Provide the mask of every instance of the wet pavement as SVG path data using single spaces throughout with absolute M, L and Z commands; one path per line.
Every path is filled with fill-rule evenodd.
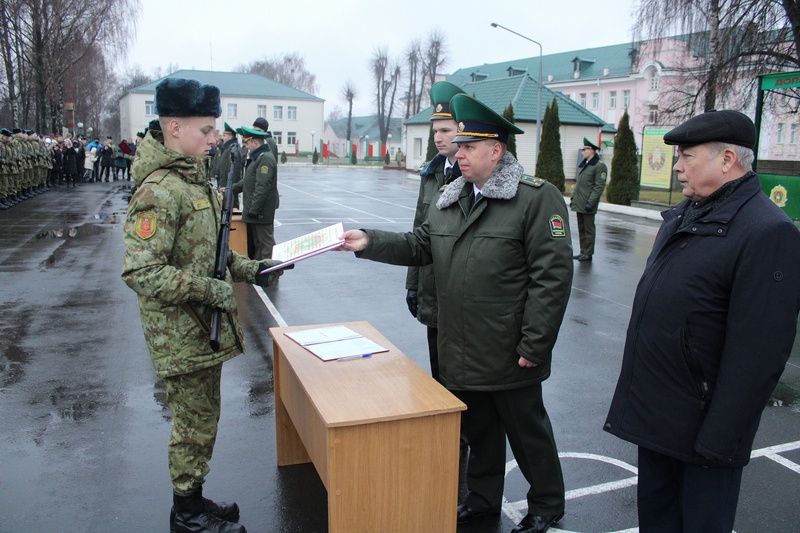
M 136 297 L 119 278 L 123 248 L 121 227 L 130 191 L 130 182 L 84 184 L 76 189 L 57 188 L 0 213 L 0 527 L 1 532 L 166 532 L 172 494 L 165 460 L 170 418 L 165 406 L 163 384 L 155 377 L 141 330 Z M 251 286 L 237 284 L 236 293 L 247 341 L 247 352 L 224 365 L 221 428 L 204 493 L 211 498 L 237 500 L 242 510 L 241 521 L 251 533 L 324 532 L 327 528 L 326 492 L 312 466 L 276 467 L 271 326 L 367 320 L 424 369 L 428 368 L 424 329 L 405 308 L 405 269 L 356 259 L 349 253 L 328 253 L 301 263 L 262 295 Z M 601 431 L 602 425 L 617 376 L 632 297 L 659 222 L 638 216 L 603 212 L 599 213 L 597 253 L 592 263 L 577 263 L 571 299 L 554 356 L 553 376 L 544 384 L 545 401 L 554 424 L 568 491 L 567 514 L 559 530 L 581 532 L 636 531 L 635 448 Z M 283 166 L 280 170 L 281 205 L 276 223 L 276 240 L 283 241 L 341 220 L 347 228 L 365 227 L 404 231 L 411 225 L 419 182 L 402 172 L 365 169 Z M 800 514 L 795 498 L 800 486 L 800 356 L 793 355 L 773 403 L 765 411 L 755 447 L 760 452 L 745 469 L 736 532 L 796 532 Z M 459 533 L 508 532 L 525 511 L 517 503 L 524 500 L 524 483 L 517 469 L 509 467 L 503 516 L 460 527 Z M 278 311 L 271 315 L 264 299 Z

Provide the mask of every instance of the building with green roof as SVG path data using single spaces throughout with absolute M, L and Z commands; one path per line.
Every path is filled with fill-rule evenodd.
M 324 122 L 324 99 L 274 81 L 256 74 L 246 73 L 191 70 L 179 70 L 153 82 L 131 89 L 120 101 L 120 119 L 123 138 L 132 138 L 136 132 L 143 131 L 151 120 L 155 119 L 154 94 L 156 85 L 165 78 L 192 78 L 219 87 L 221 96 L 222 116 L 217 119 L 217 128 L 221 131 L 226 121 L 233 127 L 250 126 L 257 117 L 266 118 L 270 125 L 270 130 L 278 145 L 278 151 L 290 154 L 313 151 L 313 144 L 319 144 Z
M 350 145 L 355 145 L 357 157 L 361 159 L 370 155 L 374 157 L 382 155 L 388 150 L 390 157 L 393 162 L 397 149 L 401 148 L 402 138 L 402 119 L 395 117 L 391 118 L 385 149 L 380 142 L 380 132 L 376 115 L 356 116 L 352 117 L 350 140 Z M 332 157 L 345 158 L 349 153 L 347 144 L 347 116 L 327 123 L 321 140 L 328 145 L 328 150 Z
M 528 173 L 533 173 L 536 166 L 537 151 L 536 140 L 537 105 L 541 106 L 540 113 L 543 118 L 546 106 L 555 99 L 558 103 L 561 126 L 562 149 L 564 154 L 566 179 L 575 179 L 578 161 L 584 137 L 598 140 L 609 147 L 616 132 L 614 127 L 564 95 L 545 86 L 542 87 L 542 102 L 538 101 L 538 83 L 527 73 L 501 77 L 490 77 L 458 84 L 467 94 L 472 95 L 501 115 L 509 104 L 513 105 L 515 124 L 526 132 L 516 136 L 517 154 L 519 160 Z M 407 168 L 419 168 L 425 161 L 431 117 L 433 110 L 431 106 L 405 121 L 407 140 Z M 610 164 L 610 153 L 604 150 L 603 157 L 606 163 Z M 575 165 L 569 164 L 574 159 Z

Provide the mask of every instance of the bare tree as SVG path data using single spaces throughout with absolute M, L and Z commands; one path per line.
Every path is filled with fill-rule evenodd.
M 348 154 L 350 150 L 350 144 L 352 132 L 352 126 L 353 104 L 358 95 L 358 92 L 352 80 L 348 80 L 342 88 L 341 93 L 342 98 L 348 103 L 347 122 L 346 139 L 348 142 Z
M 330 124 L 344 118 L 344 114 L 342 109 L 339 105 L 334 105 L 328 113 L 327 117 L 325 121 L 326 124 Z
M 421 43 L 419 39 L 414 39 L 409 44 L 404 53 L 404 57 L 407 71 L 407 85 L 405 101 L 405 118 L 407 119 L 420 112 L 421 107 L 421 100 L 418 85 L 424 85 L 424 78 L 421 71 L 422 63 L 422 56 Z
M 446 37 L 442 31 L 438 29 L 431 30 L 431 31 L 426 39 L 422 62 L 424 78 L 420 88 L 420 100 L 422 101 L 425 93 L 436 81 L 437 73 L 446 65 L 448 60 L 447 56 Z
M 387 47 L 383 46 L 375 49 L 370 62 L 375 90 L 375 98 L 380 139 L 381 143 L 385 145 L 396 99 L 396 94 L 400 81 L 402 72 L 399 64 L 389 58 Z
M 670 2 L 659 0 L 641 0 L 634 30 L 639 39 L 648 39 L 647 44 L 654 53 L 668 43 L 666 37 L 680 34 L 678 39 L 684 42 L 691 58 L 687 64 L 678 66 L 675 71 L 677 82 L 668 87 L 660 88 L 659 114 L 680 120 L 694 114 L 698 108 L 708 110 L 716 108 L 719 102 L 752 101 L 752 94 L 756 87 L 756 75 L 800 67 L 800 6 L 798 0 L 677 0 Z M 634 52 L 634 69 L 637 58 Z
M 316 76 L 307 71 L 305 65 L 305 59 L 296 52 L 279 54 L 271 58 L 266 58 L 254 61 L 248 64 L 235 67 L 234 71 L 258 74 L 280 83 L 287 85 L 311 94 L 316 94 L 318 90 Z
M 32 120 L 37 130 L 58 130 L 63 123 L 63 105 L 67 72 L 84 60 L 91 51 L 100 51 L 104 56 L 116 59 L 124 57 L 126 50 L 125 46 L 135 29 L 135 24 L 141 7 L 140 0 L 123 0 L 99 3 L 89 0 L 1 0 L 0 9 L 3 29 L 0 41 L 10 103 L 15 122 L 22 123 Z

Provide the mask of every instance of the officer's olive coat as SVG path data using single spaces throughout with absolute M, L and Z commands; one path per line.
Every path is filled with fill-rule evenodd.
M 243 192 L 242 220 L 247 223 L 262 224 L 273 224 L 275 212 L 279 206 L 279 198 L 277 186 L 276 163 L 275 158 L 266 143 L 250 154 L 251 159 L 246 168 L 243 179 L 234 185 L 233 189 L 236 194 Z
M 220 198 L 208 181 L 205 157 L 185 157 L 163 146 L 161 133 L 150 130 L 136 153 L 133 168 L 137 189 L 130 202 L 124 227 L 125 250 L 122 275 L 124 282 L 138 294 L 142 326 L 157 374 L 162 377 L 184 374 L 219 364 L 244 351 L 244 338 L 235 307 L 232 312 L 223 314 L 219 352 L 210 349 L 208 329 L 212 307 L 205 304 L 208 279 L 213 276 L 220 215 Z M 231 251 L 226 278 L 228 282 L 239 281 L 254 282 L 258 264 Z
M 368 230 L 369 244 L 359 257 L 400 265 L 423 265 L 433 263 L 439 302 L 439 327 L 438 346 L 441 378 L 448 388 L 454 390 L 508 390 L 539 383 L 550 375 L 552 352 L 569 297 L 573 270 L 571 244 L 565 203 L 558 189 L 545 181 L 524 177 L 522 167 L 511 154 L 505 154 L 482 190 L 483 197 L 469 210 L 472 185 L 460 177 L 445 188 L 423 224 L 411 234 Z M 532 368 L 522 368 L 517 364 L 521 356 L 539 365 Z
M 430 327 L 437 327 L 438 308 L 436 287 L 432 265 L 418 267 L 409 267 L 406 280 L 406 289 L 417 291 L 417 319 L 423 324 Z M 420 174 L 420 187 L 413 226 L 413 230 L 418 228 L 425 220 L 431 207 L 445 183 L 444 168 L 446 157 L 438 153 Z M 452 168 L 451 180 L 461 175 L 457 162 Z
M 580 168 L 573 191 L 571 199 L 571 209 L 576 212 L 586 214 L 592 214 L 596 213 L 604 189 L 606 185 L 608 171 L 605 163 L 601 162 L 598 155 L 596 153 L 595 156 Z

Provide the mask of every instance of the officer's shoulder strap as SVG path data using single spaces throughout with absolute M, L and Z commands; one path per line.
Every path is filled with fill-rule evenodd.
M 538 188 L 542 187 L 546 182 L 546 180 L 527 175 L 523 175 L 519 182 L 533 187 Z

